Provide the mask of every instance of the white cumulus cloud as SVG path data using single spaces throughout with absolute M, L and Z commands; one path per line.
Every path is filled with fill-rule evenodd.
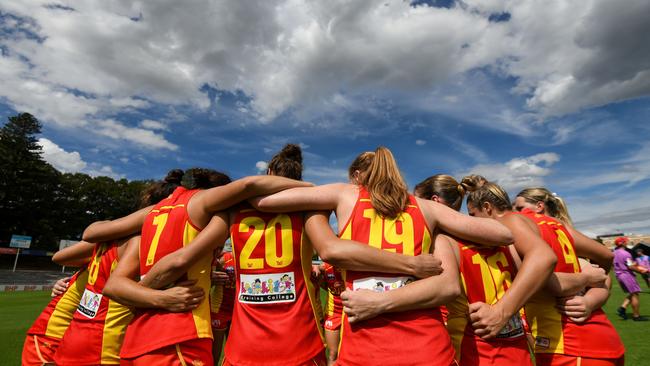
M 551 173 L 551 167 L 560 160 L 560 156 L 555 153 L 541 153 L 532 156 L 515 158 L 500 164 L 479 164 L 470 169 L 463 175 L 472 174 L 478 174 L 484 176 L 489 180 L 497 183 L 507 190 L 510 191 L 527 187 L 544 185 L 544 177 Z
M 42 146 L 43 158 L 46 161 L 58 170 L 65 173 L 74 173 L 79 172 L 86 168 L 87 164 L 81 157 L 78 151 L 67 152 L 66 151 L 50 140 L 45 138 L 39 138 L 38 143 Z

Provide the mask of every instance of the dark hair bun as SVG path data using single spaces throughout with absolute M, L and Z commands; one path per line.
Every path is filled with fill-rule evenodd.
M 164 179 L 165 182 L 168 183 L 180 185 L 181 182 L 184 174 L 184 171 L 180 169 L 173 169 L 168 172 L 166 177 Z
M 282 157 L 284 159 L 292 160 L 297 162 L 301 164 L 303 159 L 302 158 L 302 153 L 301 148 L 299 145 L 293 144 L 287 144 L 280 152 L 278 155 Z

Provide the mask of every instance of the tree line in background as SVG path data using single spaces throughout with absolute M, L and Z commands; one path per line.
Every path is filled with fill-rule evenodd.
M 85 227 L 94 221 L 112 219 L 123 216 L 137 209 L 140 192 L 151 181 L 129 181 L 125 179 L 115 180 L 109 177 L 92 177 L 83 173 L 61 173 L 45 161 L 42 156 L 42 148 L 35 136 L 41 132 L 41 123 L 28 112 L 7 118 L 8 122 L 0 130 L 0 247 L 8 246 L 12 234 L 32 236 L 31 248 L 56 251 L 61 239 L 75 240 L 80 238 Z

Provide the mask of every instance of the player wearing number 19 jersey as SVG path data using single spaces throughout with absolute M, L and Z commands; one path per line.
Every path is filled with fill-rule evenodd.
M 338 365 L 383 365 L 387 364 L 422 365 L 450 365 L 454 363 L 454 352 L 439 309 L 435 308 L 383 314 L 357 324 L 351 324 L 344 313 Z M 381 217 L 372 205 L 369 193 L 364 187 L 360 187 L 359 195 L 349 220 L 341 232 L 341 238 L 353 240 L 384 250 L 395 251 L 404 255 L 418 255 L 429 252 L 431 245 L 431 235 L 421 212 L 414 197 L 409 195 L 408 207 L 394 218 Z M 405 275 L 354 271 L 345 270 L 343 274 L 347 288 L 354 290 L 366 289 L 381 292 L 393 290 L 407 284 L 413 279 Z
M 460 268 L 462 284 L 460 296 L 447 306 L 449 311 L 447 327 L 450 333 L 460 365 L 498 365 L 505 366 L 532 365 L 522 322 L 519 313 L 514 315 L 495 339 L 485 340 L 476 335 L 469 319 L 469 304 L 479 302 L 494 304 L 501 298 L 511 285 L 516 273 L 516 266 L 508 247 L 489 247 L 473 245 L 458 241 L 460 256 Z
M 133 320 L 127 329 L 120 355 L 124 364 L 148 364 L 165 360 L 168 356 L 177 360 L 181 357 L 189 357 L 207 366 L 212 364 L 211 345 L 212 334 L 210 323 L 210 303 L 206 297 L 196 309 L 188 312 L 174 313 L 162 310 L 144 309 L 137 309 Z M 156 204 L 146 217 L 142 229 L 142 236 L 140 246 L 140 276 L 145 277 L 155 263 L 165 256 L 189 244 L 201 232 L 190 220 L 187 209 L 188 201 L 200 190 L 189 190 L 178 186 L 170 196 Z M 205 294 L 209 293 L 211 256 L 206 256 L 193 265 L 187 273 L 187 279 L 197 281 L 195 285 L 202 288 Z
M 624 349 L 623 345 L 616 331 L 601 309 L 592 312 L 591 316 L 584 322 L 578 324 L 556 310 L 556 299 L 548 293 L 540 292 L 532 297 L 525 307 L 525 314 L 535 340 L 536 365 L 590 365 L 589 361 L 594 361 L 599 365 L 617 365 L 622 364 Z M 543 238 L 551 247 L 558 258 L 554 272 L 575 273 L 580 272 L 580 265 L 576 256 L 572 237 L 564 225 L 554 218 L 536 213 L 529 209 L 522 209 L 521 214 L 531 219 L 536 223 Z
M 22 354 L 22 366 L 40 366 L 44 364 L 53 362 L 55 353 L 65 333 L 69 326 L 84 291 L 88 277 L 88 272 L 84 267 L 72 276 L 64 293 L 53 298 L 28 331 Z
M 62 340 L 60 346 L 55 355 L 55 361 L 57 365 L 115 365 L 120 363 L 119 354 L 125 330 L 132 317 L 132 313 L 129 308 L 102 295 L 103 288 L 118 260 L 118 243 L 104 243 L 96 245 L 88 269 L 88 280 L 71 323 Z
M 236 294 L 231 327 L 226 344 L 224 365 L 311 365 L 324 363 L 324 345 L 321 326 L 316 315 L 314 284 L 310 281 L 312 248 L 304 233 L 302 213 L 282 214 L 261 213 L 247 206 L 240 206 L 231 217 L 231 238 L 236 271 Z

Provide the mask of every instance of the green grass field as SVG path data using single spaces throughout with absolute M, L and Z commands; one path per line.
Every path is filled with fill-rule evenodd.
M 49 300 L 49 292 L 18 292 L 14 293 L 0 293 L 0 366 L 20 365 L 20 356 L 26 332 L 34 320 L 40 313 Z M 606 313 L 618 331 L 626 347 L 626 364 L 631 365 L 642 365 L 650 352 L 650 322 L 634 322 L 630 320 L 624 321 L 615 316 L 615 310 L 624 297 L 619 285 L 615 284 L 610 298 L 605 307 Z M 642 315 L 650 316 L 650 292 L 645 289 L 641 296 L 641 311 Z

